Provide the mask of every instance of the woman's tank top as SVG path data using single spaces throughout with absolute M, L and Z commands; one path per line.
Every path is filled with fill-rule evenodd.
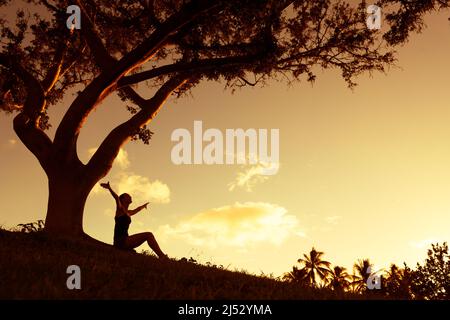
M 115 217 L 114 240 L 114 245 L 121 245 L 124 240 L 128 237 L 128 229 L 131 222 L 131 218 L 127 215 L 123 215 L 119 216 Z

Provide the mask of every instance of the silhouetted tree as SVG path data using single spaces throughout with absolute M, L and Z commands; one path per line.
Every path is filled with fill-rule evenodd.
M 395 264 L 391 264 L 389 268 L 385 273 L 382 278 L 382 289 L 385 295 L 391 298 L 408 300 L 412 298 L 411 285 L 411 280 L 412 272 L 405 264 L 404 268 L 400 268 Z
M 417 264 L 417 269 L 413 270 L 404 263 L 404 267 L 400 268 L 395 264 L 391 264 L 381 277 L 381 289 L 366 290 L 369 278 L 379 274 L 381 270 L 373 270 L 373 265 L 369 259 L 360 259 L 354 264 L 353 274 L 349 275 L 344 267 L 336 266 L 330 269 L 330 263 L 322 259 L 323 252 L 318 252 L 313 247 L 309 255 L 303 254 L 304 258 L 297 260 L 304 266 L 301 268 L 293 267 L 292 271 L 284 274 L 282 280 L 293 283 L 321 288 L 328 288 L 338 293 L 350 292 L 362 294 L 377 298 L 403 299 L 448 300 L 450 296 L 450 255 L 447 243 L 445 241 L 442 245 L 434 244 L 428 251 L 428 257 L 423 265 Z
M 259 0 L 130 0 L 126 1 L 88 0 L 26 0 L 28 7 L 18 9 L 16 17 L 9 17 L 1 21 L 0 68 L 0 110 L 14 114 L 13 126 L 18 137 L 37 159 L 48 177 L 49 196 L 45 230 L 52 234 L 76 237 L 84 235 L 82 221 L 86 199 L 96 183 L 108 173 L 122 145 L 132 139 L 140 139 L 147 143 L 152 135 L 146 125 L 154 118 L 165 102 L 174 93 L 178 97 L 204 80 L 222 81 L 231 89 L 265 83 L 270 79 L 285 79 L 289 82 L 302 79 L 314 81 L 316 69 L 340 68 L 343 77 L 351 87 L 355 84 L 354 77 L 364 72 L 382 71 L 394 61 L 392 53 L 377 41 L 378 33 L 367 29 L 365 2 L 356 7 L 341 1 L 334 3 L 327 0 Z M 88 162 L 82 164 L 77 154 L 77 141 L 84 124 L 94 109 L 103 106 L 102 101 L 113 93 L 118 94 L 132 115 L 109 133 Z M 52 140 L 45 131 L 50 125 L 47 109 L 61 102 L 70 89 L 79 91 L 67 109 Z M 81 30 L 71 30 L 66 27 L 66 7 L 74 4 L 81 8 Z M 147 98 L 144 83 L 153 88 L 151 98 Z M 12 1 L 0 0 L 2 10 Z
M 307 280 L 307 273 L 305 269 L 300 269 L 295 266 L 293 266 L 292 271 L 288 272 L 283 275 L 282 280 L 285 281 L 302 285 L 309 284 Z
M 322 257 L 324 253 L 316 250 L 315 250 L 314 246 L 308 255 L 304 254 L 302 258 L 298 259 L 298 262 L 303 265 L 303 269 L 306 274 L 306 278 L 311 286 L 317 287 L 320 283 L 322 281 L 326 279 L 329 272 L 330 262 L 323 260 Z
M 351 286 L 353 292 L 358 293 L 365 293 L 367 288 L 367 283 L 369 278 L 373 273 L 373 265 L 369 259 L 363 259 L 357 261 L 354 265 L 353 270 Z
M 28 223 L 22 224 L 18 224 L 17 227 L 18 230 L 20 230 L 20 232 L 27 233 L 39 232 L 44 230 L 44 221 L 42 220 L 37 220 L 39 221 Z
M 351 276 L 347 273 L 346 268 L 338 266 L 336 266 L 330 270 L 328 274 L 328 287 L 339 293 L 346 291 L 349 287 L 351 283 Z
M 417 264 L 417 269 L 413 271 L 412 278 L 411 288 L 416 299 L 439 300 L 446 300 L 450 299 L 450 257 L 447 242 L 441 245 L 437 244 L 432 244 L 432 248 L 428 250 L 428 257 L 423 265 Z

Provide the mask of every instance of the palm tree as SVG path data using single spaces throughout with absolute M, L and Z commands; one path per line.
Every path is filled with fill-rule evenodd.
M 401 275 L 401 270 L 396 264 L 392 263 L 389 268 L 385 273 L 386 280 L 387 279 L 391 279 L 393 281 L 397 282 L 397 281 Z
M 307 276 L 306 277 L 308 281 L 312 286 L 317 287 L 318 284 L 317 277 L 322 281 L 326 278 L 329 272 L 330 262 L 322 260 L 323 252 L 316 251 L 314 246 L 308 255 L 304 254 L 304 258 L 298 259 L 298 262 L 304 265 L 303 270 L 305 270 Z
M 350 278 L 351 280 L 351 276 L 347 273 L 346 268 L 338 266 L 333 267 L 335 268 L 329 270 L 328 285 L 328 287 L 332 289 L 336 292 L 343 292 L 348 289 L 351 283 Z
M 357 293 L 361 293 L 365 292 L 367 288 L 367 284 L 369 277 L 373 274 L 372 270 L 373 266 L 369 259 L 362 259 L 364 260 L 359 260 L 354 264 L 353 271 L 351 287 L 353 292 Z
M 297 283 L 302 285 L 306 284 L 307 274 L 304 268 L 300 269 L 294 266 L 293 267 L 292 271 L 284 274 L 282 279 L 285 281 L 293 283 Z

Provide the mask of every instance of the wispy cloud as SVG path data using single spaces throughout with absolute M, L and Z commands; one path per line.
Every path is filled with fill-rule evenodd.
M 121 148 L 115 161 L 121 171 L 112 173 L 111 184 L 118 194 L 127 193 L 131 194 L 136 203 L 146 202 L 161 203 L 170 203 L 170 190 L 168 186 L 159 180 L 150 181 L 148 178 L 127 170 L 131 166 L 128 153 Z M 94 194 L 107 193 L 104 189 L 100 187 L 100 182 L 93 188 L 92 193 Z M 88 152 L 91 157 L 96 152 L 97 148 L 90 148 Z
M 410 242 L 410 246 L 417 249 L 422 249 L 431 247 L 431 244 L 435 244 L 440 242 L 444 242 L 437 238 L 429 238 L 425 239 L 417 241 L 412 241 Z
M 261 175 L 262 169 L 261 165 L 256 165 L 249 168 L 242 172 L 238 172 L 238 173 L 234 181 L 230 182 L 228 185 L 228 191 L 232 191 L 237 188 L 242 188 L 248 192 L 250 192 L 253 190 L 254 186 L 267 180 L 268 176 Z
M 148 202 L 146 201 L 157 203 L 170 203 L 170 190 L 168 186 L 159 180 L 151 181 L 146 177 L 145 177 L 131 173 L 121 173 L 118 178 L 119 179 L 113 183 L 117 186 L 118 193 L 128 193 L 132 195 L 136 202 L 142 202 Z
M 259 202 L 245 202 L 216 208 L 201 212 L 184 219 L 174 226 L 166 225 L 160 227 L 158 234 L 164 237 L 178 238 L 195 246 L 204 246 L 214 248 L 221 246 L 232 246 L 241 248 L 262 243 L 267 243 L 276 245 L 280 245 L 286 241 L 290 236 L 304 236 L 299 227 L 299 223 L 296 216 L 287 214 L 287 210 L 280 206 L 274 204 Z
M 0 146 L 1 148 L 5 148 L 10 149 L 8 148 L 13 148 L 17 145 L 18 141 L 16 139 L 12 138 L 11 139 L 7 139 L 2 142 L 0 142 Z
M 332 216 L 329 216 L 325 218 L 325 220 L 328 224 L 332 224 L 334 225 L 338 224 L 339 220 L 343 219 L 342 218 L 342 216 L 336 215 Z
M 238 172 L 236 177 L 233 181 L 228 184 L 228 190 L 231 191 L 235 190 L 237 188 L 242 188 L 248 192 L 252 192 L 254 187 L 258 184 L 263 182 L 269 179 L 269 175 L 266 174 L 267 170 L 271 170 L 276 167 L 277 169 L 279 166 L 279 164 L 267 164 L 259 163 L 248 167 L 242 171 Z
M 127 151 L 123 150 L 125 149 L 120 149 L 118 154 L 114 162 L 115 163 L 122 169 L 127 169 L 130 165 L 130 163 Z M 96 152 L 98 148 L 92 148 L 88 149 L 88 153 L 91 157 Z

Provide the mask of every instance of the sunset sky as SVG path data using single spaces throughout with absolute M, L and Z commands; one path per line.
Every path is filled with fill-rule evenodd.
M 427 27 L 422 34 L 412 36 L 408 44 L 398 50 L 398 66 L 385 74 L 366 75 L 358 78 L 358 86 L 353 91 L 347 88 L 338 71 L 320 71 L 315 85 L 304 82 L 288 87 L 285 83 L 273 82 L 262 88 L 246 88 L 231 94 L 221 83 L 204 82 L 195 88 L 192 96 L 169 101 L 150 126 L 154 134 L 149 146 L 133 141 L 124 147 L 106 179 L 117 192 L 128 192 L 133 196 L 134 206 L 150 200 L 150 208 L 133 217 L 130 233 L 153 231 L 163 250 L 172 258 L 192 257 L 203 263 L 208 262 L 250 272 L 279 275 L 290 270 L 297 260 L 312 247 L 324 252 L 327 260 L 350 269 L 357 259 L 370 258 L 378 268 L 386 267 L 392 262 L 413 264 L 424 259 L 430 242 L 450 241 L 450 93 L 448 77 L 450 73 L 450 24 L 447 13 L 427 16 Z M 204 129 L 251 128 L 280 129 L 280 168 L 276 175 L 263 177 L 255 173 L 251 165 L 173 165 L 170 156 L 174 143 L 170 138 L 174 129 L 186 128 L 192 131 L 195 120 L 202 120 Z M 47 179 L 37 161 L 18 139 L 12 129 L 12 116 L 0 115 L 0 224 L 7 228 L 45 218 L 47 199 Z M 93 113 L 82 132 L 78 146 L 79 157 L 85 162 L 109 131 L 130 116 L 117 96 L 111 96 Z M 110 195 L 97 186 L 88 199 L 84 219 L 84 231 L 96 238 L 112 244 L 115 204 Z M 69 93 L 63 102 L 51 111 L 52 125 L 50 136 L 73 97 Z M 148 249 L 145 244 L 138 249 Z

